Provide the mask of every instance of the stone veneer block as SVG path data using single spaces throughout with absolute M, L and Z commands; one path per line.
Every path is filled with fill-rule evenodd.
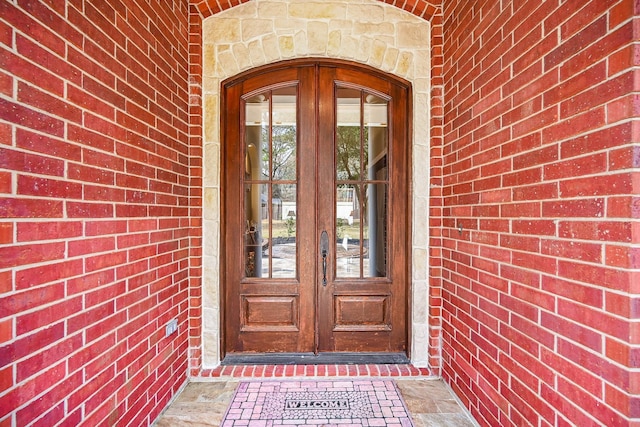
M 301 19 L 278 19 L 274 21 L 275 32 L 280 35 L 289 34 L 294 34 L 302 29 L 306 27 L 309 21 Z
M 372 49 L 372 42 L 371 38 L 367 37 L 361 37 L 359 40 L 359 48 L 356 54 L 355 59 L 360 62 L 368 64 Z
M 415 248 L 413 251 L 413 257 L 412 261 L 414 269 L 413 272 L 413 280 L 424 280 L 427 278 L 428 266 L 428 251 L 423 248 Z
M 211 321 L 211 326 L 207 327 L 203 324 L 203 342 L 217 342 L 219 338 L 214 329 L 213 330 L 213 325 L 215 325 L 216 321 Z M 204 346 L 202 354 L 204 360 L 215 360 L 220 357 L 218 353 L 214 347 L 210 346 Z M 204 314 L 208 311 L 203 309 L 203 320 L 204 318 Z
M 414 71 L 415 75 L 423 78 L 427 77 L 431 75 L 431 66 L 427 54 L 427 58 L 425 54 L 416 56 Z
M 410 52 L 399 52 L 398 59 L 395 71 L 397 75 L 402 76 L 406 78 L 407 74 L 413 63 L 413 54 Z
M 245 69 L 250 68 L 252 64 L 251 62 L 249 49 L 243 44 L 238 43 L 233 46 L 233 52 L 236 59 L 237 64 L 240 69 Z
M 264 64 L 266 61 L 265 56 L 264 47 L 263 43 L 259 40 L 254 40 L 249 43 L 248 47 L 250 55 L 250 59 L 252 66 L 256 66 Z
M 281 3 L 277 2 L 259 2 L 257 6 L 257 14 L 259 18 L 281 19 L 285 13 L 287 7 L 286 4 Z
M 429 325 L 416 323 L 411 325 L 415 328 L 413 328 L 412 339 L 411 345 L 412 349 L 411 355 L 413 365 L 418 367 L 423 366 L 429 366 L 429 359 L 428 352 L 424 350 L 429 348 Z
M 400 22 L 397 26 L 398 36 L 398 44 L 400 48 L 410 48 L 419 49 L 424 48 L 425 44 L 429 44 L 429 33 L 428 28 L 423 25 Z
M 215 307 L 216 303 L 219 299 L 219 281 L 216 274 L 215 274 L 219 267 L 218 258 L 212 255 L 208 257 L 209 262 L 207 267 L 203 269 L 203 305 L 206 307 Z
M 353 4 L 349 3 L 347 10 L 347 19 L 356 23 L 356 25 L 362 22 L 378 24 L 384 22 L 384 7 L 380 5 L 373 5 L 368 3 L 364 4 Z
M 387 44 L 379 40 L 373 40 L 373 45 L 372 52 L 368 64 L 376 68 L 380 69 L 386 52 L 386 48 Z
M 232 51 L 219 51 L 218 54 L 219 63 L 223 71 L 227 75 L 234 75 L 239 73 L 240 69 L 237 64 L 236 59 Z
M 354 35 L 366 35 L 374 37 L 389 36 L 390 38 L 390 42 L 392 42 L 392 39 L 395 35 L 395 26 L 390 23 L 354 22 L 351 27 Z
M 355 26 L 358 23 L 351 20 L 339 19 L 334 19 L 329 21 L 329 27 L 330 31 L 335 30 L 339 30 L 345 33 L 352 33 L 354 24 Z
M 327 54 L 334 57 L 339 56 L 340 51 L 340 47 L 342 39 L 342 35 L 340 31 L 334 30 L 329 33 L 327 43 Z
M 414 92 L 418 94 L 418 96 L 424 97 L 424 94 L 428 94 L 430 87 L 430 78 L 412 78 Z M 430 103 L 430 97 L 426 97 L 426 104 L 429 105 Z M 427 142 L 423 142 L 426 144 Z
M 219 43 L 235 43 L 241 41 L 241 21 L 238 19 L 223 19 L 216 20 L 216 25 L 205 25 L 203 28 L 203 40 L 215 40 Z
M 308 38 L 308 53 L 317 55 L 324 54 L 327 49 L 328 41 L 328 27 L 327 23 L 323 22 L 317 22 L 313 21 L 308 24 L 307 30 Z
M 425 324 L 428 322 L 428 305 L 421 305 L 413 309 L 412 316 L 412 323 Z M 420 299 L 428 300 L 428 287 L 425 281 L 414 280 L 413 287 L 413 296 Z M 427 259 L 426 253 L 415 253 L 413 257 L 418 257 L 422 256 L 426 261 Z
M 203 182 L 204 187 L 216 187 L 219 181 L 214 177 L 219 176 L 220 172 L 219 166 L 220 160 L 220 146 L 216 143 L 205 143 L 203 152 L 203 156 L 208 160 L 204 165 Z
M 220 133 L 219 122 L 219 111 L 220 99 L 218 95 L 210 94 L 204 94 L 203 107 L 209 113 L 203 117 L 204 137 L 205 143 L 210 142 L 217 141 Z
M 274 34 L 270 34 L 263 37 L 262 42 L 263 49 L 266 63 L 274 62 L 280 59 L 279 44 L 278 37 Z
M 242 8 L 234 7 L 225 10 L 223 16 L 222 14 L 218 15 L 227 18 L 233 18 L 242 20 L 246 19 L 257 18 L 258 16 L 258 10 L 257 1 L 252 1 L 242 5 Z
M 394 48 L 388 48 L 385 53 L 384 56 L 381 68 L 386 72 L 390 72 L 395 70 L 399 54 L 398 49 Z
M 269 33 L 273 32 L 274 28 L 274 24 L 273 20 L 269 19 L 250 19 L 242 22 L 242 40 L 246 42 L 263 35 Z
M 206 273 L 211 272 L 216 273 L 212 277 L 216 277 L 215 282 L 217 285 L 218 257 L 217 259 L 219 246 L 214 239 L 215 237 L 219 237 L 219 230 L 220 222 L 217 220 L 203 220 L 203 228 L 208 234 L 209 238 L 203 241 L 202 249 L 203 251 L 203 256 L 208 256 L 210 257 L 204 265 L 203 270 L 205 272 L 204 276 L 208 277 Z
M 428 135 L 430 123 L 427 121 L 414 121 L 413 125 L 416 135 Z M 429 96 L 423 93 L 421 94 L 414 94 L 414 105 L 427 106 Z M 423 139 L 419 139 L 415 142 L 421 144 L 428 144 L 428 138 Z M 413 160 L 417 160 L 415 155 Z
M 210 77 L 204 77 L 202 81 L 202 93 L 205 94 L 209 94 L 217 92 L 211 88 L 215 88 L 220 86 L 220 80 L 216 78 Z
M 340 2 L 325 1 L 327 2 L 311 2 L 289 3 L 289 16 L 294 18 L 317 19 L 344 19 L 346 16 L 347 5 Z
M 203 194 L 203 216 L 205 220 L 219 220 L 220 216 L 219 213 L 220 207 L 219 192 L 218 188 L 213 188 L 205 187 Z
M 303 57 L 308 56 L 309 49 L 308 44 L 307 31 L 297 31 L 294 36 L 294 55 L 298 57 Z
M 207 64 L 207 68 L 211 69 L 211 75 L 215 75 L 214 69 L 216 69 L 217 59 L 217 50 L 215 46 L 211 45 L 203 45 L 203 64 Z M 207 77 L 203 72 L 203 79 Z M 206 88 L 202 89 L 206 92 Z
M 343 37 L 343 44 L 341 49 L 342 57 L 349 59 L 354 59 L 356 54 L 358 51 L 359 43 L 360 43 L 359 39 L 350 35 Z
M 284 58 L 290 58 L 294 56 L 294 40 L 292 36 L 282 36 L 278 38 L 281 55 Z

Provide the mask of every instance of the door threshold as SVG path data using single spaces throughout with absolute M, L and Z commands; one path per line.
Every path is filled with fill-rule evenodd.
M 348 365 L 371 364 L 411 364 L 405 353 L 321 353 L 317 354 L 311 353 L 266 353 L 236 354 L 230 353 L 221 361 L 221 365 L 305 365 L 344 364 Z

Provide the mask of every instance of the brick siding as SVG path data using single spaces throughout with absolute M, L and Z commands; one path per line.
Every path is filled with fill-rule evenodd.
M 443 154 L 443 273 L 443 374 L 481 425 L 522 426 L 600 425 L 621 426 L 640 421 L 639 375 L 637 362 L 640 355 L 638 250 L 638 155 L 636 123 L 637 109 L 636 82 L 637 48 L 633 43 L 637 22 L 633 2 L 627 1 L 444 1 L 444 57 L 445 113 Z
M 153 421 L 186 379 L 188 335 L 191 213 L 188 60 L 188 10 L 186 1 L 45 1 L 1 1 L 0 6 L 0 302 L 0 425 L 146 425 Z M 178 333 L 165 338 L 165 323 L 177 317 Z
M 640 425 L 640 309 L 638 227 L 638 151 L 636 83 L 635 6 L 632 1 L 444 1 L 444 11 L 433 1 L 384 1 L 432 21 L 430 259 L 431 365 L 437 367 L 481 425 Z M 100 1 L 11 0 L 0 3 L 0 425 L 149 425 L 201 361 L 201 221 L 202 214 L 201 19 L 245 1 Z M 179 334 L 164 338 L 164 325 L 177 317 Z

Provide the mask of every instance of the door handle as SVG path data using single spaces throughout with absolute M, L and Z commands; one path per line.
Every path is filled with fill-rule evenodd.
M 320 243 L 320 250 L 322 258 L 322 272 L 323 276 L 322 281 L 322 285 L 325 286 L 327 285 L 327 278 L 326 274 L 327 266 L 327 259 L 329 248 L 329 241 L 327 232 L 323 231 L 321 234 Z

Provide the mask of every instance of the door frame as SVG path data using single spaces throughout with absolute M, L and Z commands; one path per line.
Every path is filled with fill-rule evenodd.
M 412 275 L 413 241 L 412 219 L 413 203 L 413 147 L 414 143 L 413 124 L 413 95 L 411 82 L 394 75 L 361 63 L 337 59 L 323 58 L 300 58 L 273 63 L 251 69 L 223 81 L 220 85 L 220 134 L 223 147 L 220 151 L 220 174 L 222 183 L 230 169 L 226 150 L 224 149 L 226 134 L 226 121 L 227 101 L 224 95 L 224 86 L 232 85 L 251 76 L 291 67 L 316 65 L 346 69 L 356 69 L 375 75 L 380 78 L 399 84 L 407 88 L 407 108 L 406 153 L 405 161 L 409 169 L 404 175 L 408 195 L 405 215 L 406 233 L 407 238 L 403 243 L 406 256 L 405 273 L 406 281 L 404 290 L 405 298 L 404 302 L 406 355 L 410 359 L 412 350 L 412 294 L 412 287 L 413 279 Z M 222 267 L 227 260 L 225 255 L 228 243 L 225 239 L 225 233 L 221 232 L 219 236 L 220 240 L 219 270 L 220 286 L 219 298 L 220 316 L 220 358 L 224 360 L 227 355 L 225 341 L 226 323 L 229 319 L 226 312 L 227 278 L 225 277 L 226 269 Z M 220 230 L 226 230 L 224 211 L 228 208 L 225 204 L 226 197 L 224 185 L 220 187 Z M 359 359 L 357 353 L 354 359 Z M 368 353 L 361 353 L 362 357 Z

